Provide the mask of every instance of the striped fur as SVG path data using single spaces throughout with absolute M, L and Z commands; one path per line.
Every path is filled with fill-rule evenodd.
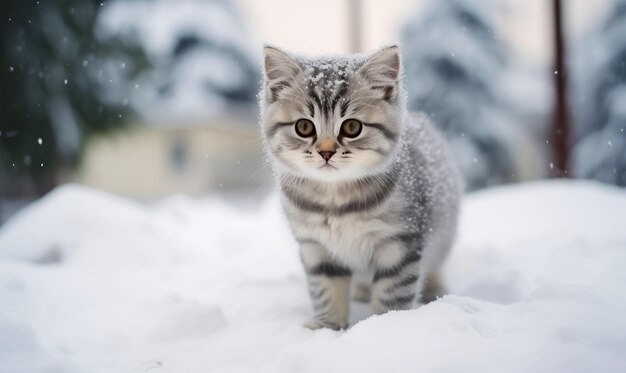
M 312 58 L 292 56 L 272 47 L 265 48 L 265 83 L 261 94 L 262 128 L 266 149 L 272 160 L 281 192 L 283 205 L 293 233 L 299 245 L 315 315 L 308 327 L 343 328 L 347 326 L 351 278 L 367 276 L 371 284 L 370 291 L 359 290 L 363 294 L 369 293 L 372 312 L 383 313 L 392 309 L 408 309 L 419 303 L 425 279 L 439 268 L 453 244 L 462 183 L 442 138 L 425 117 L 406 112 L 402 87 L 399 49 L 393 45 L 368 56 L 356 55 Z M 356 119 L 362 123 L 362 131 L 354 138 L 342 135 L 341 126 L 346 119 Z M 315 133 L 308 137 L 299 137 L 294 124 L 302 119 L 310 120 L 315 125 Z M 336 153 L 326 160 L 318 146 L 322 142 Z

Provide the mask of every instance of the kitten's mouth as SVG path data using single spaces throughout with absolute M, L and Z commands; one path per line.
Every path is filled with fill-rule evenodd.
M 338 169 L 336 167 L 328 163 L 325 164 L 319 167 L 319 169 L 326 170 Z

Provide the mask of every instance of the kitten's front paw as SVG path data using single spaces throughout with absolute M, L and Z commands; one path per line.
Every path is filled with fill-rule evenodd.
M 312 319 L 304 324 L 304 327 L 311 330 L 316 330 L 324 328 L 326 328 L 334 330 L 339 330 L 347 328 L 347 325 L 339 325 L 330 323 L 315 319 Z

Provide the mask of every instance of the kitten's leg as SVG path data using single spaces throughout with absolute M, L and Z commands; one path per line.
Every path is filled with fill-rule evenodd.
M 418 296 L 419 262 L 421 258 L 420 251 L 415 249 L 410 249 L 400 240 L 387 242 L 385 246 L 376 250 L 373 263 L 375 272 L 373 279 L 371 305 L 372 311 L 376 314 L 381 314 L 391 310 L 411 309 L 415 306 Z
M 348 323 L 349 303 L 349 297 L 351 270 L 332 259 L 325 248 L 315 241 L 301 242 L 300 251 L 302 261 L 306 270 L 308 287 L 315 313 L 314 319 L 304 325 L 311 329 L 317 329 L 325 327 L 333 329 L 339 329 L 346 328 Z
M 350 294 L 352 300 L 357 302 L 368 303 L 370 300 L 372 273 L 360 273 L 356 272 L 352 277 Z
M 424 288 L 421 295 L 421 303 L 428 303 L 434 301 L 439 297 L 445 295 L 447 291 L 442 279 L 439 271 L 434 271 L 436 272 L 429 273 L 426 278 Z

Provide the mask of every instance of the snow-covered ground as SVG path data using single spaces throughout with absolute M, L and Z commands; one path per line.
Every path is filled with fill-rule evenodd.
M 626 191 L 593 183 L 560 181 L 536 183 L 494 189 L 470 195 L 465 200 L 458 243 L 446 269 L 450 294 L 419 309 L 369 317 L 365 306 L 354 304 L 352 328 L 346 331 L 308 330 L 301 326 L 312 314 L 294 241 L 290 236 L 275 196 L 267 200 L 259 210 L 241 210 L 218 200 L 193 201 L 184 197 L 173 197 L 147 207 L 125 199 L 76 186 L 64 186 L 19 213 L 0 230 L 0 372 L 396 372 L 626 372 Z

